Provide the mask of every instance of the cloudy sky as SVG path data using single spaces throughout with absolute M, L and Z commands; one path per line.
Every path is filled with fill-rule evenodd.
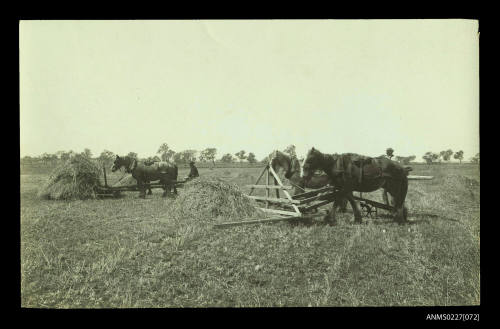
M 160 144 L 165 142 L 176 151 L 217 147 L 219 157 L 226 153 L 235 153 L 242 149 L 255 153 L 259 160 L 274 150 L 294 143 L 300 156 L 313 146 L 327 153 L 354 152 L 372 156 L 383 154 L 388 146 L 394 148 L 396 155 L 416 155 L 419 160 L 426 151 L 463 150 L 467 159 L 479 152 L 479 71 L 478 22 L 470 20 L 357 20 L 155 21 L 20 21 L 20 156 L 67 150 L 80 152 L 89 147 L 95 155 L 106 149 L 122 155 L 132 151 L 143 157 L 155 154 Z

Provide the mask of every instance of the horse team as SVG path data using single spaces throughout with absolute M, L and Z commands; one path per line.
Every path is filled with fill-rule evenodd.
M 353 197 L 353 192 L 372 192 L 383 188 L 385 202 L 389 204 L 387 193 L 392 197 L 392 205 L 395 210 L 395 217 L 398 222 L 407 222 L 407 209 L 404 204 L 408 188 L 408 174 L 411 169 L 391 160 L 384 156 L 376 157 L 369 157 L 353 153 L 335 154 L 324 154 L 313 147 L 308 152 L 302 163 L 295 157 L 291 157 L 279 151 L 274 151 L 269 157 L 269 164 L 277 172 L 281 169 L 288 180 L 294 188 L 294 194 L 301 193 L 306 188 L 319 188 L 329 185 L 336 187 L 338 191 L 335 195 L 331 210 L 327 214 L 323 220 L 332 225 L 336 223 L 336 213 L 337 207 L 344 211 L 348 201 L 353 209 L 355 223 L 360 223 L 362 219 L 360 207 Z M 173 193 L 177 194 L 176 184 L 178 175 L 178 167 L 174 164 L 167 162 L 157 162 L 149 164 L 128 156 L 117 156 L 112 167 L 113 172 L 123 167 L 128 172 L 137 180 L 141 198 L 145 198 L 147 188 L 150 181 L 160 181 L 164 190 L 163 196 L 168 197 L 173 188 Z M 190 162 L 191 171 L 187 179 L 191 179 L 198 176 L 198 172 L 193 162 Z

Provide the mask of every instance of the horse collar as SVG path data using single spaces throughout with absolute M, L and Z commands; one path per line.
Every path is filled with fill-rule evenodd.
M 133 159 L 133 163 L 132 161 L 131 167 L 129 167 L 127 171 L 128 173 L 132 173 L 135 169 L 137 166 L 137 160 L 135 159 Z

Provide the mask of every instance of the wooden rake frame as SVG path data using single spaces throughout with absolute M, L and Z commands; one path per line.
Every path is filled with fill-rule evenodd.
M 223 227 L 270 222 L 297 220 L 308 220 L 315 216 L 310 214 L 310 211 L 314 210 L 321 206 L 325 205 L 332 202 L 335 195 L 335 191 L 333 187 L 327 187 L 291 196 L 289 192 L 294 187 L 284 185 L 279 177 L 272 167 L 268 164 L 263 170 L 254 184 L 245 186 L 250 188 L 250 193 L 246 196 L 257 201 L 265 203 L 265 207 L 258 208 L 267 213 L 271 213 L 277 216 L 270 218 L 255 220 L 232 222 L 223 223 L 214 225 L 216 227 Z M 258 196 L 252 195 L 255 189 L 266 189 L 266 196 Z M 263 185 L 259 184 L 264 175 L 266 176 L 266 183 Z M 282 209 L 274 209 L 269 207 L 272 205 L 278 206 Z M 286 198 L 280 198 L 280 190 L 281 191 Z M 275 197 L 270 195 L 273 189 L 275 192 Z M 269 184 L 272 178 L 274 182 L 274 185 Z

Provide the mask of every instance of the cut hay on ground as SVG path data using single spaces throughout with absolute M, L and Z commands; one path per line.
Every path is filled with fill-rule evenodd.
M 54 169 L 45 183 L 38 192 L 38 197 L 46 199 L 64 200 L 75 199 L 81 199 L 96 198 L 96 189 L 100 184 L 99 178 L 101 174 L 100 168 L 89 159 L 81 155 L 77 155 Z
M 237 185 L 228 183 L 221 179 L 209 177 L 200 177 L 185 184 L 177 198 L 171 202 L 171 211 L 174 216 L 179 218 L 210 222 L 217 218 L 220 220 L 231 219 L 235 220 L 247 218 L 264 217 L 263 212 L 258 209 L 255 202 L 244 195 Z

